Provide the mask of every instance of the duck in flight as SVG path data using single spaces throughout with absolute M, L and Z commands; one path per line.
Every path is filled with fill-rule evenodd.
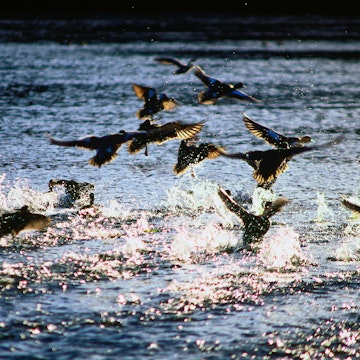
M 288 163 L 293 157 L 306 152 L 323 149 L 339 143 L 343 140 L 343 136 L 341 135 L 333 140 L 319 145 L 285 148 L 272 149 L 263 151 L 258 150 L 252 151 L 235 153 L 223 152 L 222 155 L 229 158 L 245 160 L 253 169 L 253 177 L 257 182 L 257 186 L 266 189 L 270 189 L 280 174 L 284 173 L 288 168 Z
M 266 143 L 279 149 L 288 149 L 294 147 L 300 147 L 312 141 L 311 137 L 307 135 L 299 137 L 291 137 L 283 135 L 277 132 L 270 128 L 264 126 L 256 122 L 252 119 L 246 114 L 244 113 L 243 121 L 247 129 L 255 136 L 264 140 Z
M 218 194 L 226 208 L 238 217 L 243 225 L 243 245 L 246 250 L 255 251 L 265 235 L 271 227 L 271 222 L 270 218 L 281 211 L 283 207 L 291 201 L 284 197 L 278 197 L 275 201 L 266 203 L 263 213 L 259 215 L 252 214 L 234 200 L 227 191 L 220 187 L 218 189 Z
M 194 66 L 192 62 L 196 60 L 195 58 L 191 58 L 188 62 L 189 63 L 185 63 L 176 58 L 168 57 L 158 57 L 154 59 L 156 61 L 163 64 L 168 65 L 173 65 L 177 67 L 173 72 L 173 74 L 177 75 L 186 73 L 191 70 Z
M 129 132 L 122 130 L 117 133 L 107 135 L 100 137 L 92 135 L 86 136 L 82 138 L 73 140 L 57 140 L 48 135 L 50 140 L 50 144 L 68 147 L 76 147 L 88 150 L 96 150 L 96 155 L 89 159 L 88 163 L 93 166 L 101 167 L 103 165 L 111 162 L 118 156 L 117 152 L 121 148 L 122 144 L 129 142 L 128 150 L 130 154 L 135 154 L 150 143 L 160 144 L 173 139 L 182 139 L 196 135 L 204 126 L 204 122 L 188 124 L 177 122 L 173 122 L 162 125 L 154 125 L 146 131 L 144 130 Z
M 177 101 L 173 98 L 167 96 L 164 92 L 158 95 L 156 89 L 152 87 L 144 86 L 134 83 L 132 83 L 132 87 L 135 93 L 138 98 L 144 101 L 144 106 L 135 113 L 139 120 L 153 119 L 153 116 L 161 111 L 170 111 L 176 108 L 178 105 Z
M 139 127 L 139 129 L 144 131 L 149 135 L 145 136 L 138 136 L 134 138 L 129 142 L 128 146 L 128 150 L 130 154 L 136 154 L 145 147 L 145 155 L 148 155 L 148 150 L 147 148 L 148 144 L 153 143 L 159 145 L 170 140 L 174 139 L 178 139 L 182 140 L 186 139 L 191 138 L 198 134 L 205 124 L 205 121 L 194 123 L 189 124 L 178 122 L 170 122 L 163 125 L 153 123 L 149 120 L 145 120 Z
M 225 148 L 215 144 L 211 143 L 196 143 L 196 138 L 189 138 L 181 141 L 179 146 L 177 163 L 174 166 L 173 170 L 176 175 L 182 175 L 190 169 L 192 169 L 192 176 L 195 177 L 194 167 L 198 165 L 203 161 L 207 159 L 214 159 L 218 157 L 225 152 Z
M 194 66 L 194 72 L 195 76 L 199 78 L 207 88 L 206 90 L 199 93 L 198 96 L 198 103 L 203 104 L 215 104 L 219 98 L 226 97 L 232 98 L 244 101 L 255 103 L 261 103 L 261 101 L 237 89 L 245 87 L 245 85 L 241 82 L 234 84 L 226 83 L 221 81 L 206 74 L 204 70 L 199 66 Z

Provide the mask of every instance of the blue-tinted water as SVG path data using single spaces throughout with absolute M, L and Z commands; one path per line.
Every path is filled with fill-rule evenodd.
M 59 359 L 143 359 L 208 359 L 273 358 L 294 359 L 359 358 L 359 229 L 357 221 L 340 203 L 341 194 L 358 200 L 358 151 L 360 110 L 359 59 L 347 55 L 360 47 L 359 41 L 285 40 L 281 41 L 247 40 L 208 42 L 159 42 L 155 40 L 122 43 L 62 44 L 52 42 L 0 43 L 1 175 L 1 207 L 8 211 L 28 204 L 32 210 L 52 216 L 52 224 L 46 231 L 23 233 L 13 240 L 10 236 L 1 238 L 0 358 Z M 152 86 L 176 98 L 180 104 L 176 111 L 159 113 L 158 123 L 174 121 L 194 122 L 207 120 L 199 138 L 225 146 L 230 151 L 266 150 L 269 146 L 249 133 L 242 122 L 243 111 L 259 122 L 288 135 L 309 134 L 318 145 L 342 133 L 346 139 L 337 146 L 297 156 L 273 186 L 274 194 L 285 196 L 292 201 L 276 216 L 258 254 L 231 251 L 241 240 L 242 231 L 239 222 L 222 207 L 216 194 L 217 184 L 229 189 L 250 209 L 249 199 L 255 200 L 255 184 L 250 167 L 244 162 L 223 158 L 205 161 L 196 168 L 196 178 L 187 173 L 178 178 L 173 172 L 179 144 L 177 140 L 149 147 L 149 154 L 130 155 L 123 145 L 116 160 L 98 169 L 87 164 L 92 152 L 75 148 L 64 148 L 48 144 L 47 133 L 58 139 L 73 139 L 92 134 L 100 136 L 124 130 L 136 130 L 140 123 L 134 113 L 143 105 L 133 92 L 131 82 Z M 262 104 L 245 103 L 230 99 L 220 99 L 216 105 L 199 105 L 195 97 L 205 86 L 192 74 L 172 75 L 173 67 L 155 63 L 154 57 L 173 54 L 185 61 L 194 56 L 207 73 L 224 81 L 247 83 L 244 91 L 262 100 Z M 97 212 L 57 208 L 57 194 L 47 192 L 49 180 L 58 178 L 94 183 Z

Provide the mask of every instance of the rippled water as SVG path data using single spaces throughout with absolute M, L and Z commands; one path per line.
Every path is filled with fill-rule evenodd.
M 46 231 L 21 233 L 15 240 L 9 236 L 1 238 L 0 299 L 0 357 L 37 359 L 112 358 L 201 359 L 279 358 L 290 359 L 359 358 L 359 285 L 360 245 L 358 220 L 340 204 L 340 196 L 345 195 L 359 201 L 359 157 L 358 152 L 360 107 L 359 58 L 353 54 L 360 44 L 357 40 L 342 41 L 288 40 L 280 41 L 248 40 L 204 42 L 155 41 L 121 43 L 67 44 L 45 42 L 0 44 L 1 174 L 0 203 L 3 210 L 12 210 L 28 204 L 32 210 L 51 216 L 52 224 Z M 205 161 L 196 168 L 196 178 L 187 173 L 178 178 L 172 170 L 177 160 L 178 141 L 149 146 L 149 156 L 128 154 L 125 146 L 120 149 L 118 158 L 98 170 L 86 162 L 93 154 L 88 150 L 50 146 L 46 132 L 59 139 L 72 139 L 91 134 L 100 136 L 124 130 L 136 130 L 140 123 L 134 113 L 143 105 L 130 88 L 132 82 L 152 86 L 178 99 L 180 105 L 175 111 L 158 114 L 159 124 L 177 120 L 192 122 L 207 120 L 200 135 L 201 141 L 211 141 L 235 152 L 259 149 L 264 150 L 270 147 L 249 133 L 242 123 L 243 111 L 259 122 L 288 135 L 309 134 L 319 145 L 342 133 L 346 139 L 337 146 L 297 156 L 273 186 L 274 194 L 286 196 L 292 202 L 277 216 L 257 255 L 232 250 L 241 244 L 241 223 L 221 205 L 216 193 L 218 184 L 232 191 L 248 209 L 257 198 L 251 169 L 245 162 L 222 158 Z M 224 81 L 246 83 L 246 92 L 262 100 L 263 104 L 249 104 L 222 98 L 216 105 L 198 105 L 195 97 L 204 87 L 192 73 L 175 76 L 172 67 L 158 64 L 153 58 L 163 55 L 175 56 L 185 61 L 194 56 L 207 73 Z M 58 194 L 48 191 L 48 180 L 60 178 L 94 183 L 97 211 L 58 207 Z

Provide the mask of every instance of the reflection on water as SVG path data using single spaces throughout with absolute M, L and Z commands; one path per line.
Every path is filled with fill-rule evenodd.
M 1 43 L 1 150 L 0 208 L 5 212 L 25 205 L 50 217 L 52 222 L 46 230 L 1 238 L 0 299 L 1 352 L 8 358 L 23 358 L 31 353 L 34 358 L 136 358 L 179 359 L 189 355 L 192 359 L 228 358 L 359 358 L 359 256 L 359 220 L 340 204 L 340 195 L 358 198 L 358 125 L 359 69 L 357 59 L 330 55 L 335 51 L 354 49 L 358 42 L 301 42 L 288 40 L 281 43 L 237 40 L 214 43 L 209 52 L 203 52 L 206 44 L 194 43 L 146 42 L 97 44 Z M 248 163 L 220 158 L 199 164 L 194 178 L 190 173 L 179 177 L 171 171 L 177 160 L 178 141 L 149 146 L 149 154 L 128 154 L 125 147 L 120 149 L 118 158 L 99 169 L 88 165 L 89 152 L 82 149 L 57 147 L 49 144 L 46 132 L 60 139 L 78 138 L 90 134 L 103 135 L 123 130 L 136 130 L 140 123 L 135 114 L 142 104 L 132 91 L 131 82 L 153 86 L 179 98 L 179 109 L 157 115 L 158 123 L 181 120 L 191 122 L 207 120 L 200 139 L 223 145 L 231 152 L 268 149 L 268 145 L 251 135 L 242 123 L 242 112 L 283 134 L 310 134 L 318 145 L 342 133 L 346 139 L 335 147 L 302 155 L 290 161 L 288 170 L 278 178 L 270 192 L 257 188 Z M 185 60 L 197 53 L 197 62 L 210 74 L 225 81 L 247 83 L 246 92 L 263 100 L 263 104 L 250 104 L 222 98 L 216 105 L 197 105 L 196 95 L 205 88 L 192 73 L 174 75 L 171 68 L 152 61 L 156 56 L 180 51 Z M 242 227 L 238 218 L 224 208 L 217 194 L 218 184 L 230 191 L 250 212 L 259 213 L 265 202 L 283 195 L 292 201 L 276 216 L 257 254 L 242 250 Z M 48 191 L 48 180 L 65 178 L 95 184 L 95 207 L 59 207 L 59 192 Z M 331 50 L 328 56 L 270 56 L 281 48 L 306 52 L 315 49 Z M 239 55 L 250 49 L 258 54 L 243 58 Z

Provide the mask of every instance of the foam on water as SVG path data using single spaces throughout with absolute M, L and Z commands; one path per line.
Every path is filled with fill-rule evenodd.
M 324 223 L 330 221 L 334 221 L 335 216 L 334 213 L 329 207 L 326 200 L 325 193 L 323 192 L 317 191 L 317 211 L 316 215 L 312 221 L 316 223 Z
M 2 174 L 0 178 L 0 208 L 8 211 L 21 208 L 22 206 L 27 205 L 31 210 L 36 211 L 44 212 L 51 211 L 56 203 L 57 199 L 57 194 L 50 192 L 45 192 L 38 191 L 32 188 L 28 179 L 18 179 L 14 184 L 4 185 L 5 178 L 5 174 Z
M 286 226 L 278 228 L 272 233 L 267 234 L 261 244 L 258 255 L 260 260 L 265 267 L 279 269 L 284 268 L 291 268 L 299 264 L 307 261 L 307 259 L 301 248 L 301 245 L 299 239 L 299 234 L 291 227 Z
M 239 239 L 234 233 L 223 229 L 214 223 L 211 223 L 206 225 L 203 229 L 196 229 L 196 230 L 185 227 L 177 228 L 176 231 L 177 231 L 171 244 L 170 257 L 172 260 L 176 260 L 184 262 L 197 262 L 208 255 L 213 255 L 217 253 L 229 250 L 237 246 Z

